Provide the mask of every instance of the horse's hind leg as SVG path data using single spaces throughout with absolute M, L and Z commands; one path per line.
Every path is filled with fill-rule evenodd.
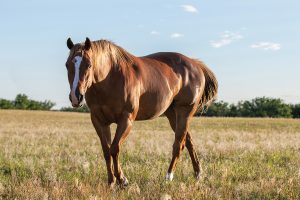
M 189 131 L 188 131 L 186 136 L 186 140 L 185 145 L 187 148 L 192 161 L 193 167 L 195 174 L 195 176 L 198 180 L 200 177 L 200 163 L 196 152 L 194 148 L 194 143 L 193 145 L 192 137 Z M 174 107 L 170 107 L 165 113 L 168 119 L 172 129 L 173 129 L 174 133 L 176 130 L 176 114 L 174 109 L 172 108 Z
M 194 148 L 194 144 L 193 144 L 191 135 L 188 131 L 186 138 L 186 146 L 188 150 L 192 161 L 193 167 L 195 173 L 195 177 L 196 179 L 200 179 L 200 163 L 196 152 Z
M 173 178 L 173 172 L 175 168 L 181 152 L 183 149 L 185 145 L 186 136 L 188 132 L 188 127 L 189 119 L 191 118 L 195 111 L 194 106 L 175 106 L 174 109 L 176 116 L 176 117 L 175 140 L 173 146 L 172 158 L 168 171 L 166 178 L 168 180 L 172 180 Z

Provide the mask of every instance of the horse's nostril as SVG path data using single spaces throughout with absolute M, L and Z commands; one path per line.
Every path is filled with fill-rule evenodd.
M 83 95 L 79 94 L 79 101 L 80 103 L 83 99 Z
M 81 94 L 80 93 L 78 88 L 75 90 L 75 94 L 79 102 L 81 102 L 83 99 L 83 95 Z

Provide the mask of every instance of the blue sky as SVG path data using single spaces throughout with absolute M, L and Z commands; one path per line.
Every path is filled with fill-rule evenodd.
M 48 99 L 57 103 L 57 107 L 70 105 L 68 98 L 69 88 L 65 66 L 68 50 L 66 46 L 66 39 L 70 36 L 74 42 L 83 41 L 87 35 L 93 40 L 108 39 L 121 46 L 136 56 L 140 56 L 160 51 L 176 51 L 192 57 L 202 59 L 216 74 L 220 85 L 218 99 L 230 102 L 235 102 L 260 96 L 276 97 L 284 99 L 287 103 L 300 103 L 300 2 L 296 0 L 228 0 L 224 1 L 216 0 L 191 1 L 179 0 L 164 0 L 140 1 L 136 0 L 122 1 L 101 1 L 97 0 L 77 1 L 62 1 L 58 0 L 46 1 L 36 0 L 18 1 L 14 0 L 6 1 L 0 0 L 0 7 L 0 98 L 13 99 L 19 93 L 26 93 L 31 99 L 43 100 Z

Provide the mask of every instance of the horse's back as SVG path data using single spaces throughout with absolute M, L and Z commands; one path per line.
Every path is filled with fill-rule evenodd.
M 202 63 L 194 59 L 188 57 L 182 54 L 174 52 L 161 52 L 153 54 L 144 57 L 147 58 L 152 59 L 165 64 L 164 66 L 166 66 L 171 69 L 174 74 L 176 75 L 177 79 L 180 83 L 179 88 L 177 92 L 174 96 L 174 98 L 178 103 L 183 104 L 190 104 L 195 103 L 200 94 L 204 89 L 205 78 L 201 67 Z
M 201 62 L 198 61 L 194 59 L 188 57 L 182 54 L 174 52 L 158 52 L 160 53 L 151 54 L 144 57 L 154 60 L 159 61 L 157 62 L 162 63 L 166 64 L 162 66 L 168 66 L 166 67 L 171 68 L 172 72 L 176 74 L 176 76 L 180 78 L 182 82 L 182 87 L 188 86 L 192 84 L 196 84 L 200 82 L 201 82 L 203 72 L 202 71 L 201 66 Z

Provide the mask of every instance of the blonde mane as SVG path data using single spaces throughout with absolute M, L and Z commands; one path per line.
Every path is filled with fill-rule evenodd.
M 103 64 L 108 62 L 114 67 L 120 67 L 125 64 L 127 66 L 133 63 L 133 55 L 132 55 L 122 48 L 116 45 L 112 42 L 105 40 L 100 40 L 92 42 L 92 46 L 91 46 L 93 54 L 96 54 L 100 59 Z

